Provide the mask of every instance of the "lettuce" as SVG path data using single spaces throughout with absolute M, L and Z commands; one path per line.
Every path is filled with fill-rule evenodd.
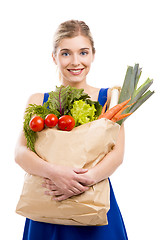
M 87 93 L 84 92 L 84 89 L 79 89 L 69 86 L 64 87 L 66 86 L 61 85 L 60 87 L 56 87 L 55 91 L 50 92 L 49 95 L 48 101 L 44 104 L 45 107 L 55 111 L 57 112 L 57 116 L 59 117 L 63 115 L 71 115 L 71 110 L 73 107 L 75 101 L 77 101 L 81 100 L 87 104 L 89 108 L 91 105 L 91 109 L 93 108 L 92 105 L 94 105 L 95 113 L 94 117 L 95 117 L 96 120 L 101 113 L 102 107 L 99 103 L 98 101 L 92 101 Z M 91 119 L 90 112 L 89 115 L 87 118 Z M 82 106 L 83 108 L 83 103 Z
M 58 111 L 60 116 L 70 114 L 70 109 L 72 108 L 74 101 L 82 99 L 83 100 L 89 99 L 91 97 L 83 91 L 85 90 L 83 89 L 79 89 L 69 86 L 64 87 L 66 86 L 61 85 L 60 87 L 56 87 L 55 91 L 50 92 L 48 100 L 46 104 L 46 107 L 50 107 L 48 108 L 56 110 Z
M 96 119 L 95 118 L 96 109 L 93 103 L 92 105 L 91 105 L 86 103 L 86 102 L 82 100 L 77 100 L 79 101 L 74 101 L 72 109 L 70 111 L 71 115 L 75 120 L 75 126 L 78 126 L 92 121 Z

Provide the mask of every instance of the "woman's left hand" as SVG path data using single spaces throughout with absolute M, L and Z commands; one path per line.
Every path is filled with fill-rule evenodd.
M 56 201 L 61 201 L 61 199 L 66 200 L 67 198 L 64 199 L 63 194 L 63 192 L 56 186 L 52 180 L 44 178 L 44 182 L 42 184 L 43 187 L 49 189 L 44 193 L 47 195 L 53 196 L 53 199 Z M 86 173 L 83 173 L 83 176 L 84 177 L 87 179 L 92 181 L 94 183 L 90 185 L 88 185 L 88 187 L 94 185 L 95 183 L 94 179 L 93 178 L 92 173 L 89 169 Z M 79 173 L 77 169 L 77 174 L 82 174 L 82 173 Z M 73 196 L 75 196 L 75 193 L 73 193 Z M 77 195 L 79 195 L 78 193 Z M 71 195 L 70 197 L 72 197 Z

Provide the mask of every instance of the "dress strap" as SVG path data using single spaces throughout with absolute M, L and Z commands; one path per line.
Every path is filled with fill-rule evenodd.
M 108 90 L 110 88 L 101 88 L 99 92 L 98 100 L 101 105 L 103 106 L 107 100 Z M 49 95 L 49 93 L 44 93 L 43 105 L 46 101 L 47 102 Z
M 104 105 L 107 100 L 108 90 L 110 88 L 101 88 L 99 92 L 98 100 L 101 105 L 104 106 Z
M 49 95 L 49 93 L 44 93 L 43 105 L 45 102 L 47 102 Z

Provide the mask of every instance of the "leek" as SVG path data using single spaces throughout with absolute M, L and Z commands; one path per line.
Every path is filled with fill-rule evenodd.
M 132 106 L 131 107 L 129 112 L 133 113 L 133 112 L 139 108 L 150 96 L 155 92 L 153 91 L 148 90 L 148 91 L 139 98 L 136 103 Z
M 142 70 L 143 69 L 139 68 L 139 64 L 135 64 L 134 68 L 131 66 L 128 67 L 120 95 L 118 104 L 130 98 L 131 96 L 131 102 L 130 100 L 129 104 L 134 103 L 131 107 L 126 109 L 123 113 L 127 113 L 131 112 L 132 113 L 138 109 L 147 99 L 153 95 L 154 91 L 147 90 L 149 89 L 149 88 L 153 83 L 153 79 L 148 78 L 141 86 L 137 88 L 138 83 L 141 75 Z M 121 125 L 127 118 L 124 119 L 118 122 Z
M 118 87 L 113 87 L 111 90 L 111 98 L 109 106 L 109 109 L 113 107 L 118 104 L 119 97 L 120 93 L 120 89 L 122 88 Z

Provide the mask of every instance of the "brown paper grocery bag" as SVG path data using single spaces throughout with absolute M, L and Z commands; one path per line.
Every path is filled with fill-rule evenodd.
M 53 201 L 51 196 L 44 195 L 44 188 L 41 186 L 43 181 L 41 177 L 26 174 L 23 189 L 16 210 L 17 213 L 33 220 L 51 223 L 69 225 L 105 225 L 108 223 L 106 215 L 110 207 L 110 191 L 108 178 L 89 188 L 89 190 L 81 194 L 60 202 Z M 119 131 L 119 125 L 107 119 L 100 119 L 80 126 L 75 128 L 69 132 L 59 130 L 55 128 L 50 129 L 46 129 L 38 133 L 38 137 L 35 144 L 35 149 L 38 155 L 46 161 L 60 165 L 82 168 L 92 168 L 114 147 Z

